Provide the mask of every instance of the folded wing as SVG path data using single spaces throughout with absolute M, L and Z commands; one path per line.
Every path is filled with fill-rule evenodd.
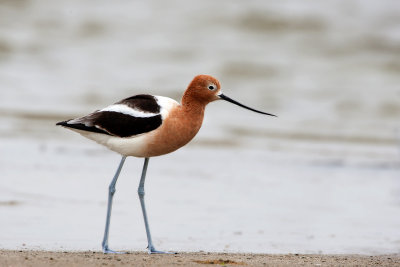
M 162 123 L 162 117 L 160 113 L 160 107 L 155 97 L 151 95 L 136 95 L 118 102 L 101 110 L 96 111 L 86 116 L 57 123 L 57 124 L 68 128 L 98 133 L 120 137 L 130 137 L 149 132 L 158 128 Z

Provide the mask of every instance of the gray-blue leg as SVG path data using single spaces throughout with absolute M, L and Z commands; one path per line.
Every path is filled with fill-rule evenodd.
M 102 247 L 103 253 L 120 253 L 109 249 L 108 244 L 109 229 L 110 223 L 111 214 L 112 206 L 113 196 L 116 190 L 115 187 L 116 184 L 121 170 L 125 161 L 126 157 L 127 156 L 123 156 L 121 160 L 118 168 L 114 176 L 112 181 L 109 186 L 108 204 L 107 211 L 106 223 L 104 236 L 102 244 Z
M 166 253 L 168 252 L 157 251 L 154 246 L 152 240 L 149 225 L 145 206 L 144 197 L 145 193 L 144 188 L 144 186 L 149 158 L 145 158 L 144 164 L 142 172 L 141 178 L 138 189 L 138 193 L 141 205 L 146 231 L 148 243 L 148 252 L 149 254 L 153 254 L 160 253 L 158 254 Z

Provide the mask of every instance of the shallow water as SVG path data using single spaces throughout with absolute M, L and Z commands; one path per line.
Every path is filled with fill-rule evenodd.
M 290 252 L 335 253 L 400 253 L 400 135 L 399 131 L 400 101 L 400 6 L 397 1 L 333 1 L 301 3 L 286 0 L 278 3 L 210 1 L 189 5 L 185 1 L 132 3 L 124 1 L 96 1 L 95 6 L 91 2 L 71 1 L 37 1 L 21 0 L 0 2 L 0 211 L 0 248 L 98 249 L 104 225 L 107 186 L 118 163 L 118 156 L 70 132 L 54 126 L 55 122 L 85 114 L 128 96 L 145 92 L 179 99 L 183 91 L 194 75 L 207 72 L 220 79 L 225 94 L 250 106 L 276 114 L 278 118 L 263 117 L 222 102 L 209 104 L 202 130 L 190 145 L 173 154 L 151 160 L 147 185 L 147 196 L 154 241 L 160 249 L 286 253 Z M 142 161 L 129 158 L 118 185 L 110 241 L 113 249 L 144 249 L 146 245 L 136 188 Z

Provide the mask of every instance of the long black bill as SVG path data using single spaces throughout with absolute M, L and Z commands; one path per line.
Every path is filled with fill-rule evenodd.
M 222 99 L 234 104 L 235 104 L 246 109 L 262 114 L 272 116 L 278 117 L 277 116 L 269 113 L 267 113 L 257 110 L 254 109 L 246 106 L 228 97 L 223 94 L 219 94 L 218 96 Z

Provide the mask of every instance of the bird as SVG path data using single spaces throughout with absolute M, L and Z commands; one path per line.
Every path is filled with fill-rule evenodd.
M 120 173 L 125 161 L 128 156 L 144 158 L 144 162 L 137 192 L 139 197 L 146 231 L 148 245 L 147 249 L 149 254 L 157 254 L 170 253 L 161 251 L 155 249 L 151 236 L 144 198 L 145 192 L 144 188 L 149 159 L 158 156 L 170 153 L 180 148 L 193 139 L 200 129 L 203 121 L 206 105 L 216 100 L 224 100 L 257 113 L 277 117 L 275 115 L 251 108 L 236 101 L 223 94 L 220 83 L 217 79 L 209 75 L 196 75 L 189 84 L 182 97 L 180 103 L 168 97 L 145 94 L 134 95 L 85 116 L 56 123 L 104 146 L 122 156 L 116 172 L 108 188 L 108 199 L 105 230 L 102 245 L 102 253 L 120 253 L 109 248 L 108 240 L 113 197 L 116 190 L 116 184 Z

